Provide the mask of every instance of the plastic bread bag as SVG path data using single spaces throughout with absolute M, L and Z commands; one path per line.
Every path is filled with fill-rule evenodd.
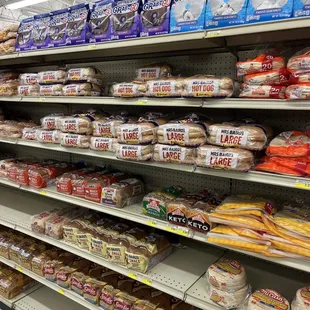
M 46 130 L 50 130 L 59 129 L 56 127 L 57 121 L 58 119 L 64 116 L 63 114 L 59 113 L 60 114 L 54 113 L 56 114 L 51 114 L 44 117 L 40 119 L 41 124 L 41 128 Z
M 27 140 L 37 140 L 37 130 L 41 127 L 33 127 L 29 128 L 24 128 L 22 131 L 22 139 Z
M 136 80 L 142 81 L 155 80 L 153 79 L 164 78 L 170 76 L 172 72 L 172 68 L 169 64 L 165 63 L 155 63 L 153 64 L 146 65 L 142 67 L 141 67 L 136 70 L 136 76 L 137 74 Z
M 298 131 L 287 131 L 281 133 L 272 140 L 267 148 L 266 153 L 269 156 L 292 157 L 305 157 L 310 156 L 310 151 L 309 147 L 310 141 L 310 137 L 306 134 L 302 132 Z
M 235 122 L 218 124 L 214 124 L 210 125 L 207 129 L 207 142 L 211 144 L 216 145 L 227 147 L 235 147 L 250 150 L 263 150 L 268 143 L 272 135 L 272 130 L 269 126 L 255 123 L 253 120 L 246 120 L 243 122 Z
M 116 157 L 119 159 L 127 160 L 140 161 L 148 161 L 152 159 L 154 146 L 152 145 L 131 145 L 117 144 L 116 147 Z
M 266 54 L 262 54 L 253 59 L 249 59 L 245 61 L 241 62 L 237 62 L 236 66 L 237 70 L 237 76 L 240 76 L 262 72 L 266 72 L 272 70 L 279 70 L 283 68 L 285 68 L 285 61 L 284 57 L 280 56 L 275 56 L 271 54 L 267 53 Z
M 194 164 L 196 159 L 196 149 L 194 148 L 185 147 L 169 145 L 157 144 L 155 144 L 154 149 L 153 159 L 154 161 L 163 162 L 168 162 L 184 164 Z
M 5 71 L 0 73 L 0 83 L 9 82 L 16 82 L 19 78 L 20 76 L 19 72 L 11 71 Z
M 256 73 L 247 75 L 244 76 L 244 81 L 246 84 L 253 85 L 283 85 L 285 86 L 289 84 L 290 74 L 287 69 L 283 68 L 284 69 L 276 70 L 272 70 L 265 72 Z
M 309 299 L 310 291 L 310 286 L 308 286 L 298 290 L 294 299 L 291 304 L 291 310 L 308 310 L 310 306 L 310 297 Z
M 270 86 L 272 85 L 256 85 L 242 84 L 241 87 L 241 91 L 239 95 L 240 98 L 262 98 L 281 99 L 285 99 L 285 95 L 286 87 L 284 86 L 276 85 Z
M 310 71 L 310 48 L 308 47 L 306 48 L 305 48 L 293 55 L 289 60 L 287 64 L 287 69 L 292 73 L 302 73 L 305 71 Z
M 193 113 L 193 114 L 186 115 L 183 119 L 175 120 L 169 122 L 165 124 L 159 126 L 157 133 L 158 142 L 162 144 L 174 144 L 182 146 L 198 146 L 204 144 L 207 139 L 206 129 L 213 123 L 203 117 L 199 117 L 199 115 Z
M 43 71 L 38 73 L 38 76 L 39 84 L 64 84 L 66 81 L 66 71 L 62 70 L 56 70 L 54 71 Z
M 17 34 L 17 33 L 19 26 L 18 24 L 11 24 L 4 27 L 0 30 L 0 41 L 5 41 L 12 38 L 16 38 Z
M 248 297 L 244 303 L 243 307 L 240 309 L 245 310 L 254 310 L 258 309 L 267 310 L 273 310 L 277 308 L 283 310 L 290 310 L 290 304 L 286 298 L 282 296 L 277 292 L 273 290 L 269 289 L 261 289 L 257 290 Z
M 59 130 L 50 130 L 38 129 L 37 132 L 37 141 L 43 143 L 47 143 L 58 144 L 60 143 L 61 133 Z
M 77 134 L 65 133 L 61 133 L 60 136 L 60 142 L 61 146 L 69 147 L 84 148 L 86 149 L 90 147 L 90 136 L 83 135 Z
M 21 85 L 34 85 L 38 84 L 38 74 L 36 73 L 22 73 L 24 74 L 20 74 L 18 79 L 19 79 L 20 86 Z
M 116 289 L 111 285 L 107 285 L 103 287 L 102 291 L 101 291 L 99 304 L 101 308 L 108 310 L 114 310 L 114 302 L 116 295 L 121 291 L 117 289 Z
M 115 152 L 116 151 L 117 139 L 113 138 L 97 137 L 91 137 L 90 144 L 90 149 L 97 151 L 102 151 Z
M 100 96 L 101 94 L 101 89 L 98 85 L 89 83 L 79 83 L 77 84 L 69 84 L 64 86 L 63 89 L 63 95 L 66 96 Z
M 149 97 L 181 97 L 183 88 L 183 84 L 184 78 L 178 77 L 165 77 L 167 78 L 153 79 L 146 82 L 146 96 Z
M 252 152 L 247 150 L 231 148 L 227 148 L 219 147 L 208 145 L 201 145 L 197 150 L 197 157 L 196 162 L 197 166 L 220 169 L 243 171 L 245 172 L 251 169 L 252 166 L 254 166 L 254 156 Z
M 128 123 L 119 125 L 116 129 L 117 138 L 119 143 L 130 144 L 153 144 L 157 142 L 157 132 L 158 126 L 166 123 L 167 119 L 160 113 L 146 113 L 145 115 L 139 118 L 138 122 L 132 123 Z
M 212 75 L 197 75 L 183 79 L 183 89 L 182 96 L 185 97 L 231 97 L 234 92 L 234 83 L 232 79 L 228 77 L 220 77 Z
M 286 99 L 291 100 L 300 100 L 309 99 L 310 97 L 310 83 L 300 83 L 302 84 L 297 84 L 288 86 L 285 93 L 286 97 Z
M 0 54 L 7 54 L 14 53 L 16 50 L 15 45 L 16 47 L 16 39 L 10 39 L 2 43 L 0 43 Z
M 102 84 L 102 77 L 100 73 L 96 68 L 92 67 L 85 67 L 81 68 L 73 68 L 68 70 L 67 75 L 67 80 L 70 82 L 87 82 L 95 84 L 101 86 Z
M 42 49 L 47 47 L 49 43 L 49 39 L 48 35 L 51 16 L 49 13 L 42 13 L 44 14 L 39 14 L 35 16 L 34 17 L 34 23 L 32 33 L 33 46 L 32 49 Z
M 64 85 L 62 84 L 54 84 L 52 85 L 40 85 L 40 91 L 39 89 L 40 95 L 41 96 L 61 96 L 63 95 L 63 91 Z
M 310 70 L 308 71 L 303 71 L 299 73 L 294 73 L 296 72 L 291 73 L 289 79 L 289 85 L 296 84 L 310 83 Z
M 23 96 L 39 96 L 40 94 L 40 89 L 39 85 L 22 85 L 18 86 L 18 95 Z
M 110 88 L 110 95 L 114 97 L 120 97 L 129 98 L 140 97 L 145 96 L 146 92 L 146 84 L 142 82 L 125 82 L 121 83 L 114 83 Z
M 92 132 L 92 121 L 93 121 L 100 117 L 90 112 L 91 113 L 79 114 L 75 114 L 71 116 L 65 116 L 57 119 L 56 126 L 56 128 L 60 130 L 65 133 L 87 134 L 91 134 Z
M 0 96 L 16 96 L 18 93 L 18 82 L 7 82 L 3 83 L 0 83 Z
M 16 51 L 25 51 L 30 50 L 33 44 L 32 43 L 32 33 L 34 22 L 34 18 L 32 17 L 28 17 L 30 18 L 23 19 L 20 23 L 17 33 L 16 47 Z

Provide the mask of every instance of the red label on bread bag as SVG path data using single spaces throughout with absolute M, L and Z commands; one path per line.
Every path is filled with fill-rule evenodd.
M 211 167 L 228 168 L 236 168 L 238 160 L 238 155 L 232 152 L 218 151 L 207 151 L 206 156 L 206 165 Z
M 282 96 L 280 96 L 280 93 L 284 91 L 284 87 L 283 86 L 279 86 L 273 85 L 275 86 L 271 86 L 269 93 L 269 98 L 278 99 L 282 98 Z
M 111 306 L 109 305 L 113 305 L 114 301 L 114 299 L 111 295 L 104 292 L 102 292 L 100 296 L 100 300 L 104 302 L 105 304 Z
M 56 181 L 56 187 L 58 192 L 64 193 L 70 195 L 72 194 L 72 184 L 71 179 L 69 179 L 63 178 L 63 179 Z

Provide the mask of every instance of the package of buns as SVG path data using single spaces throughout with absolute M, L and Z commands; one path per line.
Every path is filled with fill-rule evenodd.
M 165 258 L 170 255 L 172 251 L 172 247 L 168 240 L 165 236 L 154 233 L 152 233 L 146 236 L 144 241 L 138 241 L 132 244 L 126 251 L 126 264 L 127 268 L 140 272 L 145 273 L 156 265 Z
M 38 131 L 39 127 L 32 127 L 30 128 L 23 128 L 22 133 L 22 139 L 27 140 L 37 140 L 37 129 Z
M 92 136 L 90 140 L 90 149 L 97 151 L 103 151 L 114 152 L 116 151 L 117 139 L 115 138 L 97 137 Z
M 16 38 L 17 37 L 17 33 L 19 26 L 18 24 L 10 24 L 6 26 L 1 28 L 0 33 L 0 41 L 5 41 L 12 38 Z
M 102 290 L 107 284 L 106 282 L 100 281 L 92 278 L 88 278 L 90 279 L 87 279 L 85 284 L 84 287 L 84 291 L 83 295 L 85 300 L 86 300 L 92 304 L 97 305 L 99 305 L 99 301 L 101 292 Z
M 0 73 L 0 83 L 8 82 L 10 81 L 14 81 L 18 80 L 20 75 L 19 72 L 13 71 L 4 71 Z
M 19 81 L 20 85 L 37 85 L 38 83 L 38 74 L 36 73 L 23 73 L 19 75 Z
M 142 81 L 146 81 L 160 78 L 164 78 L 170 76 L 172 72 L 172 68 L 169 64 L 165 63 L 156 63 L 152 64 L 149 64 L 141 67 L 136 70 L 136 76 L 137 74 L 136 80 Z
M 5 121 L 2 121 L 0 125 L 0 135 L 1 137 L 16 138 L 20 138 L 22 135 L 22 129 L 27 126 L 23 126 L 19 125 L 17 121 L 14 121 L 9 120 Z M 31 127 L 30 125 L 29 127 Z
M 310 68 L 309 70 L 300 72 L 294 72 L 290 74 L 289 79 L 289 85 L 296 84 L 310 83 Z
M 277 70 L 270 70 L 270 71 L 251 74 L 245 75 L 243 80 L 245 84 L 254 85 L 281 85 L 285 86 L 289 84 L 290 74 L 288 70 L 284 68 L 283 69 Z
M 55 70 L 53 71 L 43 71 L 38 73 L 38 80 L 39 84 L 64 84 L 66 81 L 66 71 L 62 70 Z
M 184 78 L 178 77 L 169 77 L 165 78 L 153 79 L 146 82 L 146 96 L 149 97 L 181 97 L 183 89 L 183 82 Z
M 63 91 L 64 85 L 62 84 L 52 84 L 50 85 L 40 85 L 39 90 L 39 94 L 44 97 L 47 96 L 61 96 L 63 95 Z
M 212 75 L 196 75 L 191 77 L 185 78 L 183 80 L 183 87 L 182 96 L 185 97 L 231 97 L 234 92 L 234 82 L 231 78 L 227 77 L 220 77 Z
M 232 170 L 243 171 L 248 171 L 254 164 L 254 156 L 252 152 L 247 150 L 240 149 L 234 148 L 228 148 L 220 147 L 209 145 L 201 145 L 197 150 L 197 157 L 196 162 L 197 166 L 211 168 Z
M 61 131 L 57 130 L 53 130 L 37 129 L 36 134 L 37 141 L 42 143 L 46 143 L 59 144 L 61 141 Z
M 15 38 L 13 38 L 1 43 L 0 44 L 0 54 L 7 54 L 14 53 L 16 50 L 16 42 L 17 42 Z
M 245 120 L 245 122 L 232 122 L 213 124 L 208 127 L 207 142 L 211 144 L 216 145 L 227 147 L 234 147 L 241 148 L 249 150 L 263 150 L 268 143 L 271 138 L 272 134 L 272 129 L 266 125 L 258 124 L 251 120 Z
M 210 121 L 203 118 L 205 117 L 200 117 L 196 114 L 192 113 L 192 114 L 187 115 L 182 119 L 174 120 L 167 123 L 159 126 L 157 132 L 157 138 L 159 143 L 164 144 L 174 144 L 189 147 L 198 146 L 206 143 L 207 137 L 206 129 L 213 123 Z
M 60 142 L 61 146 L 70 147 L 82 148 L 86 149 L 90 147 L 90 141 L 91 137 L 86 135 L 78 134 L 65 133 L 61 133 L 60 136 Z
M 296 295 L 292 303 L 291 304 L 291 310 L 308 310 L 310 307 L 310 286 L 308 286 L 298 290 L 296 293 Z
M 133 145 L 121 144 L 117 144 L 116 147 L 116 157 L 119 159 L 127 160 L 140 161 L 148 161 L 152 159 L 154 146 L 149 144 L 150 145 Z
M 35 84 L 36 85 L 22 85 L 18 86 L 18 90 L 17 91 L 18 95 L 23 96 L 39 96 L 40 94 L 40 89 L 39 85 Z
M 245 83 L 241 85 L 241 91 L 239 95 L 240 98 L 262 98 L 281 99 L 285 99 L 286 88 L 285 86 L 277 85 L 255 85 L 245 84 Z
M 289 60 L 287 64 L 287 69 L 292 73 L 301 73 L 305 72 L 310 71 L 310 60 L 309 51 L 310 51 L 309 47 L 308 47 L 299 51 L 292 56 Z
M 155 144 L 154 148 L 153 159 L 154 161 L 163 162 L 177 163 L 184 164 L 194 164 L 196 159 L 196 148 L 184 147 L 176 145 Z
M 67 75 L 67 81 L 70 82 L 84 82 L 95 84 L 99 86 L 102 86 L 102 77 L 100 73 L 96 68 L 92 67 L 86 67 L 82 68 L 73 68 L 68 70 Z
M 0 96 L 16 96 L 18 93 L 18 89 L 19 83 L 14 81 L 10 82 L 6 82 L 0 83 Z
M 123 208 L 138 202 L 141 200 L 141 196 L 144 192 L 144 185 L 142 181 L 138 179 L 134 178 L 128 178 L 112 184 L 110 186 L 102 188 L 101 199 L 102 204 L 108 204 L 114 206 L 118 208 Z
M 87 114 L 78 114 L 71 116 L 67 116 L 61 117 L 57 119 L 56 124 L 57 129 L 58 129 L 65 133 L 86 134 L 91 134 L 92 132 L 92 121 L 94 120 L 94 116 L 90 113 L 85 113 Z
M 57 123 L 59 118 L 63 117 L 63 114 L 59 114 L 55 113 L 57 114 L 51 114 L 46 116 L 42 118 L 41 118 L 40 122 L 41 124 L 41 128 L 45 130 L 53 130 L 58 129 L 57 127 Z
M 286 88 L 286 92 L 285 93 L 286 99 L 291 100 L 298 100 L 309 99 L 310 97 L 310 82 L 306 83 L 303 83 L 291 85 Z
M 78 83 L 76 84 L 69 84 L 64 86 L 62 90 L 63 95 L 66 96 L 100 96 L 101 94 L 101 89 L 98 85 L 90 83 Z
M 144 82 L 140 82 L 136 81 L 138 82 L 130 82 L 116 83 L 111 86 L 109 92 L 111 96 L 116 97 L 129 98 L 140 97 L 145 96 L 146 92 L 146 85 Z

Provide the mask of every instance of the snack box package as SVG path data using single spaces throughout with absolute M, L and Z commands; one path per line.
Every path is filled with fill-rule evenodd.
M 205 29 L 214 28 L 232 26 L 241 25 L 245 23 L 246 19 L 246 14 L 247 10 L 248 0 L 230 0 L 226 1 L 216 0 L 207 1 L 205 20 Z
M 32 34 L 34 23 L 34 19 L 35 18 L 31 17 L 21 21 L 18 30 L 17 34 L 16 47 L 16 52 L 25 51 L 31 50 L 32 45 L 33 47 Z
M 90 21 L 89 21 L 91 29 L 91 37 L 89 41 L 91 43 L 102 42 L 111 40 L 112 23 L 111 18 L 113 0 L 102 0 L 104 1 L 99 1 L 95 3 L 92 9 L 90 16 Z
M 309 4 L 307 0 L 296 0 L 294 1 L 293 12 L 293 17 L 298 17 L 309 16 L 310 14 L 310 2 Z
M 140 36 L 143 37 L 158 35 L 168 34 L 169 32 L 170 10 L 171 0 L 166 0 L 162 1 L 158 0 L 145 0 L 140 14 L 141 18 L 141 29 Z
M 277 1 L 271 0 L 249 0 L 248 3 L 246 19 L 246 23 L 264 22 L 272 20 L 275 20 L 289 18 L 292 16 L 293 6 L 293 0 L 281 0 Z
M 51 17 L 49 31 L 49 42 L 48 47 L 59 47 L 64 46 L 66 45 L 68 22 L 70 13 L 69 8 L 64 8 L 66 9 L 63 9 L 51 12 Z
M 88 43 L 91 36 L 91 30 L 89 22 L 89 18 L 90 14 L 89 4 L 82 3 L 74 6 L 70 7 L 70 13 L 68 19 L 67 31 L 66 44 L 69 45 L 74 45 Z
M 135 38 L 140 36 L 140 30 L 141 26 L 140 19 L 140 15 L 142 4 L 142 2 L 138 0 L 118 0 L 113 2 L 112 15 L 111 17 L 112 21 L 112 39 L 115 40 L 122 39 Z
M 42 14 L 34 16 L 34 20 L 32 34 L 32 38 L 33 44 L 32 49 L 37 50 L 35 49 L 40 49 L 47 48 L 49 42 L 49 38 L 48 34 L 49 30 L 49 26 L 51 17 L 49 13 L 44 13 L 46 14 Z
M 191 31 L 202 30 L 204 27 L 205 18 L 206 2 L 205 0 L 173 0 L 170 13 L 170 33 L 181 32 L 186 32 Z

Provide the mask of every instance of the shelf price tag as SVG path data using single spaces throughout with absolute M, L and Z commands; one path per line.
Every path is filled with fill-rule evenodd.
M 153 227 L 156 227 L 157 225 L 157 223 L 155 221 L 151 220 L 147 220 L 146 223 L 146 225 Z
M 39 194 L 40 193 L 42 195 L 47 195 L 47 192 L 46 191 L 40 190 Z
M 17 270 L 22 273 L 23 271 L 23 269 L 21 267 L 17 266 L 16 269 Z
M 189 234 L 189 230 L 185 228 L 178 228 L 177 230 L 177 234 L 184 236 L 186 236 L 186 238 Z
M 129 272 L 127 276 L 130 278 L 134 279 L 135 281 L 137 279 L 137 275 L 133 273 Z
M 61 289 L 56 290 L 59 291 L 57 292 L 63 295 L 65 295 L 65 291 Z
M 45 98 L 39 97 L 38 100 L 38 102 L 44 102 Z
M 152 286 L 152 280 L 150 280 L 146 278 L 142 278 L 141 282 L 147 285 Z
M 137 101 L 137 105 L 143 105 L 147 104 L 147 100 L 146 99 L 144 100 L 139 100 Z
M 296 178 L 295 187 L 303 189 L 310 190 L 310 180 L 306 180 L 297 179 Z
M 208 31 L 206 35 L 207 38 L 215 37 L 220 36 L 221 32 L 220 30 L 216 31 Z
M 92 50 L 96 49 L 96 45 L 92 44 L 94 45 L 88 45 L 88 50 Z
M 173 233 L 177 233 L 177 228 L 172 226 L 168 226 L 168 225 L 165 227 L 166 231 Z

